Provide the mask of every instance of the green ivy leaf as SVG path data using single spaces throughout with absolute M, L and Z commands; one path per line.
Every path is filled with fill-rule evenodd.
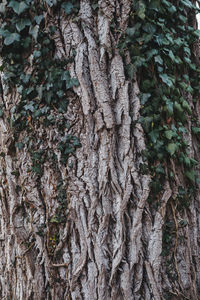
M 184 16 L 180 14 L 179 14 L 178 18 L 184 23 L 188 22 L 187 21 L 187 18 Z
M 191 56 L 191 51 L 189 47 L 183 47 L 185 53 L 189 56 Z
M 180 0 L 181 3 L 185 6 L 189 8 L 192 8 L 193 6 L 192 2 L 189 0 Z
M 191 163 L 190 158 L 188 156 L 184 156 L 184 164 L 188 167 L 190 167 Z
M 46 4 L 47 3 L 51 8 L 52 6 L 57 4 L 57 0 L 45 0 Z
M 190 64 L 191 62 L 191 60 L 187 57 L 186 56 L 183 58 L 186 63 Z
M 191 115 L 192 113 L 191 107 L 190 106 L 186 100 L 185 99 L 182 103 L 182 106 L 188 113 L 189 114 Z
M 156 129 L 152 131 L 149 133 L 149 135 L 153 143 L 156 143 L 159 136 L 159 130 Z
M 35 16 L 34 19 L 39 26 L 41 22 L 44 18 L 44 16 L 42 15 L 38 15 L 40 16 Z
M 33 57 L 36 58 L 40 57 L 41 55 L 41 51 L 34 50 L 33 53 Z
M 36 42 L 38 35 L 39 29 L 39 25 L 34 25 L 36 26 L 30 27 L 29 32 L 29 34 L 31 34 L 35 40 Z
M 160 34 L 155 37 L 156 39 L 156 41 L 159 46 L 163 45 L 164 39 L 164 35 L 162 34 Z
M 156 31 L 156 26 L 150 23 L 146 23 L 142 28 L 145 32 L 152 34 L 154 34 Z
M 9 35 L 11 34 L 8 30 L 1 28 L 0 29 L 0 36 L 4 37 L 4 38 Z
M 78 80 L 75 78 L 70 78 L 70 80 L 66 81 L 66 89 L 70 89 L 71 88 L 74 86 L 78 86 L 79 84 Z
M 136 27 L 137 24 L 141 25 L 139 27 L 142 25 L 138 23 L 134 26 L 132 27 L 127 27 L 126 32 L 128 36 L 133 37 L 136 31 L 139 29 L 137 25 Z
M 143 127 L 146 133 L 147 131 L 148 133 L 151 124 L 153 120 L 153 118 L 149 116 L 145 117 L 141 117 L 140 119 L 140 123 L 141 122 Z
M 74 6 L 71 2 L 65 2 L 63 3 L 62 3 L 61 7 L 65 10 L 66 14 L 69 14 L 67 15 L 71 14 L 72 11 Z
M 160 174 L 158 173 L 165 175 L 165 171 L 161 164 L 159 164 L 156 168 L 156 173 L 157 173 Z
M 171 143 L 167 145 L 166 149 L 171 156 L 173 156 L 177 149 L 179 148 L 177 144 L 173 143 Z
M 160 64 L 163 65 L 163 59 L 159 56 L 161 55 L 158 55 L 154 57 L 154 60 L 155 62 Z
M 194 165 L 198 165 L 198 161 L 193 158 L 190 158 L 191 163 Z
M 24 106 L 24 109 L 27 110 L 31 111 L 32 112 L 36 109 L 34 107 L 34 103 L 32 100 L 30 103 Z
M 174 63 L 176 59 L 175 58 L 174 54 L 170 49 L 168 56 L 169 54 L 169 56 Z
M 71 78 L 71 85 L 73 86 L 77 86 L 75 87 L 79 86 L 79 82 L 77 78 Z
M 148 61 L 149 60 L 155 55 L 158 54 L 158 50 L 156 49 L 152 49 L 148 51 L 147 50 L 146 56 Z
M 193 34 L 199 38 L 200 36 L 200 30 L 197 30 L 193 31 Z
M 139 18 L 141 18 L 143 21 L 145 18 L 145 14 L 146 8 L 145 4 L 141 1 L 139 1 L 139 4 L 137 12 L 136 12 Z
M 170 117 L 171 116 L 174 114 L 173 106 L 174 106 L 172 101 L 171 101 L 166 97 L 164 97 L 164 99 L 166 102 L 166 107 L 165 107 Z
M 182 106 L 176 101 L 174 103 L 174 107 L 177 111 L 178 113 L 182 114 L 183 112 Z
M 177 8 L 173 5 L 170 3 L 170 7 L 167 8 L 168 11 L 172 14 L 174 14 L 177 10 Z
M 192 127 L 192 129 L 193 133 L 198 134 L 200 134 L 200 128 L 198 127 Z
M 19 41 L 20 39 L 20 35 L 17 33 L 11 33 L 5 38 L 4 43 L 4 44 L 8 46 L 9 45 L 10 45 L 16 41 Z
M 16 23 L 16 27 L 19 32 L 21 31 L 27 26 L 31 25 L 31 21 L 28 19 L 20 19 L 20 21 Z
M 71 139 L 71 141 L 74 147 L 78 147 L 78 148 L 82 146 L 81 142 L 80 141 L 76 136 L 72 136 Z
M 140 98 L 142 106 L 143 105 L 147 102 L 151 95 L 150 93 L 140 93 Z
M 171 130 L 166 130 L 165 133 L 166 138 L 170 140 L 171 140 L 171 139 L 174 135 L 175 133 Z
M 195 182 L 196 175 L 196 171 L 194 170 L 189 170 L 191 171 L 187 171 L 186 170 L 185 175 L 189 180 L 190 182 L 194 184 Z
M 165 84 L 169 86 L 170 88 L 174 86 L 174 85 L 170 77 L 166 74 L 159 74 L 159 76 Z
M 17 13 L 19 15 L 25 11 L 27 9 L 28 9 L 29 6 L 24 2 L 22 1 L 19 2 L 15 1 L 10 1 L 9 5 L 7 6 L 10 7 L 15 11 L 13 12 Z

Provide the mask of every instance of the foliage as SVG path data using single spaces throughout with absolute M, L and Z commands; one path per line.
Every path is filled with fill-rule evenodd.
M 73 62 L 74 52 L 68 60 L 63 57 L 59 59 L 56 55 L 55 46 L 53 37 L 56 31 L 61 32 L 58 22 L 57 26 L 47 26 L 45 22 L 45 16 L 51 9 L 51 14 L 54 9 L 66 14 L 69 18 L 74 16 L 78 12 L 79 6 L 79 2 L 74 0 L 63 2 L 64 1 L 48 0 L 38 2 L 29 0 L 19 1 L 8 1 L 4 0 L 0 6 L 0 14 L 1 24 L 0 28 L 2 65 L 0 66 L 0 70 L 3 71 L 3 84 L 7 88 L 7 92 L 17 91 L 19 96 L 16 104 L 14 102 L 10 112 L 10 117 L 6 119 L 13 131 L 14 145 L 17 151 L 28 151 L 32 160 L 29 172 L 34 175 L 38 183 L 44 172 L 44 164 L 48 161 L 58 174 L 58 152 L 60 152 L 61 159 L 61 163 L 66 164 L 69 157 L 81 145 L 79 138 L 68 133 L 69 125 L 66 114 L 70 100 L 70 95 L 73 95 L 73 88 L 79 84 L 76 78 L 71 78 L 69 71 L 69 63 Z M 53 224 L 61 223 L 66 219 L 67 207 L 66 188 L 61 180 L 56 188 L 58 205 L 55 215 L 50 218 L 49 222 Z M 59 138 L 54 140 L 57 145 L 52 148 L 46 143 L 46 139 L 38 137 L 36 133 L 37 128 L 44 128 L 49 127 L 56 129 L 59 133 Z M 50 238 L 50 243 L 54 250 L 56 243 L 55 236 Z M 0 117 L 4 117 L 4 107 L 0 106 Z M 44 233 L 44 228 L 38 228 L 38 234 L 42 236 Z M 13 175 L 19 176 L 18 171 L 14 171 Z M 21 136 L 25 137 L 22 141 Z
M 146 171 L 150 170 L 152 177 L 152 192 L 150 196 L 153 200 L 157 194 L 163 189 L 163 184 L 166 177 L 165 170 L 171 160 L 175 160 L 175 165 L 179 165 L 184 171 L 185 179 L 189 188 L 192 187 L 195 191 L 195 186 L 197 181 L 195 167 L 196 169 L 196 161 L 189 153 L 187 139 L 189 124 L 188 122 L 192 122 L 192 132 L 198 139 L 200 130 L 194 111 L 192 111 L 193 104 L 198 101 L 200 72 L 200 68 L 193 54 L 194 45 L 198 40 L 200 35 L 200 31 L 194 28 L 192 21 L 199 10 L 190 0 L 181 1 L 178 5 L 166 0 L 155 0 L 151 1 L 133 1 L 129 25 L 118 46 L 122 56 L 129 52 L 131 62 L 126 67 L 127 75 L 130 80 L 137 78 L 140 90 L 141 112 L 141 116 L 140 121 L 144 129 L 146 136 L 146 141 L 148 150 L 143 153 L 144 160 L 149 166 Z M 169 175 L 172 185 L 174 181 L 173 169 Z
M 33 142 L 33 126 L 39 127 L 41 123 L 45 127 L 56 124 L 55 113 L 62 124 L 59 128 L 61 135 L 66 135 L 67 127 L 65 117 L 69 101 L 68 96 L 68 91 L 74 86 L 78 85 L 77 79 L 71 78 L 68 69 L 68 65 L 73 59 L 73 53 L 70 59 L 66 60 L 64 57 L 61 59 L 56 58 L 54 41 L 52 37 L 59 28 L 51 26 L 47 29 L 44 21 L 47 5 L 52 9 L 57 8 L 71 14 L 76 13 L 79 7 L 77 1 L 65 2 L 53 0 L 41 1 L 40 5 L 35 5 L 34 1 L 27 0 L 23 1 L 9 1 L 9 5 L 5 0 L 0 7 L 1 21 L 0 34 L 2 38 L 2 48 L 1 50 L 3 62 L 1 68 L 7 88 L 11 89 L 16 88 L 20 96 L 20 102 L 12 107 L 11 112 L 11 124 L 14 131 L 16 146 L 19 150 L 23 149 L 24 143 L 17 141 L 21 131 L 27 131 L 27 145 L 30 150 L 33 163 L 32 169 L 38 176 L 42 176 L 42 165 L 43 161 L 35 158 L 40 153 L 36 150 L 32 154 Z M 0 117 L 3 117 L 3 109 L 1 106 Z M 74 151 L 77 145 L 74 145 L 70 153 Z

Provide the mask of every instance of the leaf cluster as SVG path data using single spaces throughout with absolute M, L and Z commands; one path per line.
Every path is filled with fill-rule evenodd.
M 143 154 L 144 161 L 148 163 L 153 180 L 152 185 L 152 189 L 157 195 L 162 189 L 162 185 L 166 177 L 165 171 L 165 166 L 168 166 L 171 159 L 183 169 L 186 182 L 190 186 L 194 187 L 197 182 L 196 169 L 197 161 L 189 155 L 188 146 L 186 139 L 188 132 L 188 120 L 192 120 L 193 126 L 192 132 L 199 138 L 200 127 L 194 117 L 193 104 L 198 101 L 200 73 L 200 68 L 193 54 L 194 44 L 197 43 L 200 36 L 200 31 L 195 29 L 191 20 L 191 16 L 199 12 L 199 8 L 189 0 L 185 0 L 175 3 L 171 1 L 163 0 L 154 0 L 149 2 L 145 1 L 134 1 L 131 13 L 128 27 L 118 46 L 122 56 L 125 56 L 127 51 L 129 52 L 131 61 L 126 67 L 126 72 L 127 76 L 131 81 L 137 78 L 140 90 L 141 112 L 140 120 L 146 135 L 147 150 Z M 171 177 L 173 182 L 173 172 L 171 172 Z

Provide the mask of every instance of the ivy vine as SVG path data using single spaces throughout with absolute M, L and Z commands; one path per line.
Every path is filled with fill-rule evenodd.
M 118 46 L 123 57 L 128 50 L 130 57 L 130 62 L 126 68 L 127 77 L 132 80 L 137 76 L 140 90 L 141 112 L 141 116 L 140 120 L 146 135 L 147 150 L 143 152 L 145 162 L 141 167 L 141 172 L 146 174 L 150 170 L 152 177 L 152 192 L 149 198 L 152 202 L 156 195 L 162 191 L 164 181 L 167 175 L 165 170 L 171 158 L 184 169 L 184 175 L 187 180 L 188 190 L 184 192 L 189 196 L 195 189 L 196 184 L 199 182 L 195 168 L 197 164 L 195 158 L 190 156 L 187 142 L 185 138 L 188 131 L 188 119 L 192 124 L 192 132 L 199 141 L 200 127 L 192 110 L 192 105 L 199 100 L 199 89 L 200 70 L 198 58 L 194 54 L 194 45 L 197 44 L 200 36 L 200 30 L 194 29 L 195 14 L 199 13 L 199 9 L 194 3 L 189 0 L 181 0 L 176 3 L 165 0 L 154 0 L 150 1 L 134 1 L 132 6 L 129 25 Z M 175 175 L 172 169 L 168 175 L 172 182 Z M 176 199 L 182 199 L 181 195 Z M 179 190 L 183 188 L 180 185 Z
M 33 138 L 31 138 L 33 126 L 40 126 L 41 124 L 46 127 L 50 125 L 55 125 L 63 136 L 63 140 L 71 141 L 65 143 L 65 149 L 58 144 L 58 149 L 62 154 L 62 161 L 66 162 L 68 157 L 76 148 L 81 146 L 78 138 L 66 134 L 69 124 L 65 117 L 69 101 L 68 92 L 73 86 L 77 86 L 78 82 L 76 78 L 71 78 L 68 69 L 68 64 L 73 61 L 73 53 L 68 60 L 64 58 L 60 59 L 56 58 L 55 53 L 55 46 L 53 36 L 55 31 L 60 30 L 53 25 L 46 29 L 45 20 L 45 13 L 47 9 L 58 9 L 68 15 L 74 16 L 78 11 L 80 2 L 72 0 L 67 2 L 52 0 L 47 0 L 38 2 L 29 0 L 21 1 L 8 1 L 4 0 L 0 5 L 0 13 L 1 19 L 0 36 L 2 37 L 1 48 L 2 63 L 0 70 L 3 71 L 3 79 L 6 89 L 11 90 L 16 89 L 20 96 L 20 101 L 12 107 L 11 112 L 10 124 L 14 131 L 15 145 L 20 151 L 27 143 L 31 153 L 32 163 L 32 171 L 41 177 L 42 173 L 42 167 L 47 153 L 43 151 L 33 150 Z M 23 142 L 17 140 L 20 134 L 23 130 L 27 131 L 27 137 Z M 0 118 L 4 113 L 4 109 L 1 105 Z M 56 119 L 54 111 L 57 115 Z
M 79 9 L 79 1 L 62 1 L 50 0 L 34 1 L 30 0 L 18 1 L 10 0 L 12 1 L 3 0 L 0 6 L 0 20 L 1 54 L 2 62 L 0 68 L 2 72 L 2 83 L 4 90 L 0 87 L 2 99 L 7 92 L 11 94 L 17 90 L 18 96 L 17 103 L 13 103 L 8 113 L 5 103 L 0 103 L 0 118 L 3 117 L 7 122 L 12 131 L 13 140 L 11 144 L 10 148 L 14 154 L 18 151 L 23 151 L 24 146 L 29 153 L 31 160 L 30 168 L 29 172 L 33 174 L 39 187 L 40 187 L 40 179 L 44 171 L 44 165 L 47 160 L 51 165 L 57 175 L 57 184 L 54 188 L 57 195 L 57 206 L 55 210 L 55 215 L 49 217 L 48 223 L 55 229 L 49 239 L 49 248 L 52 253 L 58 241 L 58 233 L 55 225 L 59 223 L 65 222 L 68 211 L 68 202 L 67 197 L 66 184 L 62 179 L 58 165 L 58 153 L 60 152 L 60 163 L 67 164 L 69 156 L 81 145 L 79 138 L 68 133 L 70 125 L 66 114 L 71 97 L 73 97 L 73 87 L 79 84 L 77 79 L 70 76 L 69 69 L 69 64 L 73 61 L 75 52 L 72 51 L 69 59 L 56 57 L 54 38 L 55 31 L 60 31 L 59 22 L 57 26 L 46 26 L 45 16 L 49 10 L 55 11 L 57 15 L 66 14 L 68 18 L 74 18 Z M 43 137 L 39 138 L 34 130 L 41 127 L 45 128 L 50 126 L 55 128 L 59 133 L 59 140 L 55 140 L 56 145 L 53 149 L 45 143 L 46 139 Z M 37 234 L 43 236 L 46 230 L 46 226 L 44 223 L 38 230 Z M 11 173 L 16 176 L 20 176 L 18 170 Z M 20 191 L 21 187 L 17 184 L 16 193 Z M 1 153 L 1 157 L 5 157 L 5 153 Z M 68 167 L 73 167 L 71 163 Z

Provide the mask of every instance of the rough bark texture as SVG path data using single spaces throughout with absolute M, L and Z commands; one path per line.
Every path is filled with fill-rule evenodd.
M 61 16 L 59 23 L 56 16 L 49 13 L 48 22 L 59 27 L 60 31 L 56 32 L 55 37 L 57 56 L 70 56 L 72 49 L 76 50 L 75 60 L 70 67 L 71 76 L 78 78 L 80 84 L 71 95 L 66 119 L 70 121 L 71 126 L 68 132 L 79 137 L 82 145 L 69 159 L 65 167 L 60 161 L 60 153 L 53 144 L 61 138 L 55 126 L 34 128 L 34 135 L 45 140 L 45 147 L 53 149 L 57 153 L 58 161 L 56 169 L 49 162 L 45 162 L 43 175 L 38 182 L 30 170 L 31 159 L 27 149 L 12 151 L 12 133 L 6 118 L 0 118 L 0 143 L 1 151 L 7 154 L 0 158 L 0 245 L 0 296 L 2 300 L 14 299 L 18 300 L 43 299 L 98 299 L 102 300 L 139 299 L 199 299 L 199 223 L 200 219 L 199 209 L 200 193 L 191 199 L 188 209 L 177 210 L 173 200 L 176 196 L 178 185 L 185 185 L 184 178 L 180 177 L 181 171 L 171 163 L 176 175 L 174 187 L 166 180 L 158 209 L 150 210 L 147 200 L 150 192 L 151 175 L 141 175 L 139 165 L 143 162 L 141 152 L 145 147 L 145 139 L 143 130 L 139 122 L 140 110 L 139 92 L 137 81 L 132 82 L 125 80 L 124 63 L 116 47 L 121 34 L 126 28 L 128 22 L 131 0 L 99 0 L 98 14 L 92 10 L 90 1 L 81 0 L 78 21 Z M 64 225 L 50 222 L 60 204 L 57 200 L 58 192 L 55 186 L 61 177 L 63 181 L 67 206 L 67 215 Z M 167 259 L 161 255 L 163 250 L 163 238 L 167 227 L 172 233 L 173 246 Z M 14 103 L 18 101 L 18 93 L 7 94 L 4 87 L 3 99 L 6 106 L 7 116 Z M 190 143 L 190 149 L 199 163 L 200 159 L 196 144 L 189 135 L 187 139 Z M 111 23 L 115 18 L 118 22 L 119 31 L 111 32 Z M 19 170 L 19 177 L 14 174 L 15 170 Z M 24 132 L 19 139 L 26 138 Z M 37 234 L 44 228 L 43 235 Z M 166 298 L 166 292 L 171 295 Z M 199 112 L 199 105 L 195 109 Z

